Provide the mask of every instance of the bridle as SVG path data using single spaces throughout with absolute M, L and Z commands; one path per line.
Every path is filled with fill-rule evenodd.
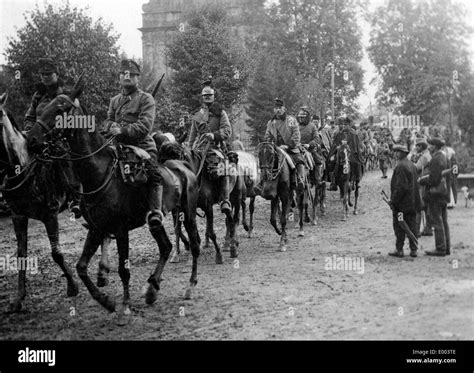
M 268 165 L 260 163 L 260 167 L 262 171 L 262 181 L 273 181 L 278 178 L 282 171 L 285 159 L 282 155 L 279 160 L 278 168 L 274 168 L 275 160 L 276 155 L 278 159 L 278 150 L 273 142 L 261 142 L 258 146 L 258 155 L 262 151 L 264 147 L 272 149 L 271 156 L 271 160 Z

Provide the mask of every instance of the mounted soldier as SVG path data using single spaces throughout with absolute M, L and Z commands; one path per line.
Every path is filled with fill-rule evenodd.
M 111 99 L 105 123 L 102 131 L 107 136 L 115 136 L 118 142 L 128 145 L 132 145 L 141 148 L 150 154 L 151 158 L 147 160 L 148 182 L 148 203 L 150 212 L 147 219 L 150 229 L 162 224 L 163 216 L 162 207 L 163 185 L 163 180 L 158 168 L 158 157 L 157 148 L 155 142 L 151 136 L 155 115 L 155 101 L 151 94 L 145 92 L 138 88 L 140 72 L 140 66 L 134 61 L 130 59 L 121 60 L 120 77 L 121 93 L 115 96 Z
M 208 85 L 205 85 L 202 91 L 202 105 L 198 111 L 192 116 L 192 122 L 190 134 L 189 143 L 192 148 L 200 148 L 204 138 L 211 142 L 208 150 L 214 150 L 221 151 L 224 158 L 227 159 L 227 142 L 232 134 L 232 130 L 228 116 L 221 104 L 215 101 L 215 90 Z M 221 212 L 226 214 L 231 212 L 230 195 L 229 176 L 225 175 L 223 179 L 223 183 L 221 191 Z
M 320 182 L 322 178 L 321 166 L 322 166 L 324 160 L 321 154 L 321 139 L 318 130 L 314 121 L 310 121 L 310 114 L 306 107 L 302 107 L 298 113 L 297 118 L 301 139 L 301 143 L 307 150 L 311 158 L 312 167 L 310 167 L 311 172 L 310 173 L 313 179 L 313 183 Z
M 50 58 L 40 58 L 39 63 L 40 67 L 39 72 L 41 76 L 41 83 L 37 85 L 37 90 L 33 95 L 31 103 L 26 113 L 24 121 L 24 132 L 27 134 L 41 116 L 49 103 L 59 95 L 65 93 L 62 80 L 59 75 L 57 64 Z M 63 182 L 68 184 L 75 191 L 81 191 L 81 184 L 77 180 L 72 169 L 72 164 L 69 162 L 63 162 L 62 167 L 66 178 Z M 80 208 L 80 195 L 73 192 L 70 197 L 71 201 L 69 207 L 71 212 L 78 218 L 82 216 Z M 71 113 L 75 110 L 72 108 Z
M 301 137 L 298 124 L 295 118 L 287 114 L 283 100 L 276 98 L 275 100 L 274 113 L 273 119 L 268 122 L 265 137 L 265 142 L 273 142 L 279 147 L 284 150 L 287 155 L 291 158 L 293 165 L 291 165 L 296 167 L 297 177 L 296 177 L 293 166 L 291 174 L 291 186 L 293 189 L 304 190 L 305 162 L 301 147 Z

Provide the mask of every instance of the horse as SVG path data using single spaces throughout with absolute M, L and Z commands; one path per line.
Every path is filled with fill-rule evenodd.
M 123 325 L 130 314 L 130 302 L 129 285 L 130 275 L 129 252 L 129 231 L 144 225 L 148 211 L 147 200 L 147 187 L 145 183 L 137 186 L 127 184 L 118 170 L 119 161 L 116 152 L 110 145 L 114 141 L 113 137 L 107 140 L 99 132 L 90 132 L 86 129 L 76 128 L 61 131 L 69 145 L 71 158 L 60 158 L 73 162 L 73 168 L 84 189 L 81 209 L 90 228 L 87 235 L 82 254 L 76 266 L 78 274 L 93 298 L 109 312 L 115 312 L 116 304 L 114 300 L 99 290 L 89 277 L 87 270 L 90 261 L 105 237 L 112 234 L 116 238 L 119 257 L 119 273 L 123 286 L 122 310 L 119 314 L 118 324 Z M 163 209 L 165 214 L 171 210 L 174 215 L 182 214 L 185 227 L 189 236 L 192 255 L 192 273 L 185 294 L 185 299 L 191 299 L 197 280 L 197 261 L 200 250 L 200 240 L 195 219 L 197 204 L 197 178 L 187 166 L 179 161 L 169 161 L 160 166 L 163 179 Z M 151 228 L 150 233 L 158 244 L 160 256 L 157 266 L 148 279 L 148 286 L 145 297 L 147 304 L 151 305 L 156 302 L 163 270 L 173 247 L 162 224 Z M 46 107 L 44 116 L 48 119 L 34 125 L 29 134 L 32 144 L 43 144 L 43 129 L 52 130 L 51 119 L 65 108 L 74 104 L 74 100 L 81 93 L 83 86 L 81 76 L 69 96 L 60 94 Z
M 210 143 L 203 137 L 193 149 L 178 143 L 165 143 L 160 147 L 159 156 L 161 161 L 172 159 L 180 159 L 186 162 L 198 177 L 199 192 L 198 207 L 204 212 L 206 219 L 205 247 L 209 247 L 209 239 L 213 243 L 216 254 L 215 260 L 216 264 L 223 264 L 223 259 L 214 229 L 214 217 L 213 206 L 219 202 L 224 177 L 228 177 L 229 183 L 230 199 L 232 211 L 226 215 L 226 245 L 230 246 L 230 258 L 238 258 L 237 248 L 239 243 L 236 231 L 239 221 L 240 209 L 242 197 L 245 193 L 244 178 L 237 169 L 238 160 L 236 154 L 230 153 L 230 157 L 227 161 L 218 150 L 210 149 Z M 172 258 L 172 262 L 178 262 L 180 258 L 179 239 L 180 237 L 187 249 L 189 242 L 181 233 L 177 231 L 177 248 Z
M 271 213 L 270 222 L 277 234 L 281 236 L 279 250 L 284 253 L 287 249 L 288 240 L 286 231 L 287 217 L 289 212 L 291 191 L 290 184 L 290 168 L 285 156 L 280 149 L 279 150 L 273 142 L 261 142 L 258 147 L 258 157 L 263 187 L 261 196 L 265 199 L 271 201 Z M 277 224 L 277 213 L 281 201 L 280 218 L 280 222 L 281 230 Z
M 52 258 L 61 269 L 67 281 L 67 297 L 77 296 L 79 292 L 78 284 L 74 279 L 71 271 L 65 260 L 59 244 L 59 235 L 58 214 L 67 208 L 67 195 L 61 179 L 60 166 L 57 162 L 49 163 L 41 162 L 28 151 L 26 138 L 4 107 L 7 100 L 7 92 L 0 96 L 0 174 L 1 178 L 5 177 L 5 181 L 0 188 L 5 199 L 12 212 L 12 218 L 17 244 L 17 261 L 27 263 L 28 233 L 28 219 L 40 220 L 45 226 L 51 247 Z M 22 308 L 22 302 L 26 296 L 26 269 L 23 265 L 18 272 L 18 285 L 17 296 L 9 305 L 8 312 L 19 312 Z
M 255 198 L 262 193 L 257 187 L 260 182 L 260 175 L 258 171 L 258 162 L 255 156 L 244 151 L 236 151 L 239 160 L 238 165 L 239 174 L 243 175 L 245 191 L 242 195 L 241 205 L 242 213 L 242 224 L 248 235 L 248 239 L 252 237 L 253 229 L 253 218 L 255 206 Z M 247 222 L 246 211 L 246 199 L 250 197 L 249 208 L 249 222 Z
M 325 161 L 320 149 L 310 154 L 313 161 L 313 168 L 309 171 L 307 183 L 308 187 L 305 191 L 306 195 L 304 206 L 304 223 L 312 223 L 313 225 L 317 225 L 317 218 L 316 214 L 317 206 L 320 205 L 320 212 L 322 216 L 326 215 L 325 209 L 326 187 L 323 177 L 325 170 Z M 312 213 L 310 218 L 309 214 L 309 201 L 311 203 Z

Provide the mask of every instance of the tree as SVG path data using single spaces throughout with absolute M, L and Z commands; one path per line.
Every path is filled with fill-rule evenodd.
M 200 104 L 201 82 L 209 76 L 213 76 L 213 86 L 217 91 L 216 98 L 228 111 L 232 111 L 232 106 L 240 103 L 243 98 L 249 73 L 249 61 L 247 52 L 242 43 L 236 40 L 232 33 L 232 21 L 223 7 L 219 5 L 207 5 L 193 9 L 185 15 L 186 25 L 183 32 L 179 33 L 167 48 L 166 53 L 168 60 L 168 65 L 174 70 L 172 80 L 172 88 L 173 100 L 191 111 L 197 108 Z
M 431 124 L 445 118 L 447 114 L 452 112 L 453 95 L 458 77 L 466 77 L 470 75 L 469 56 L 467 49 L 467 37 L 473 33 L 466 20 L 466 10 L 460 5 L 450 0 L 389 0 L 385 5 L 378 7 L 372 17 L 372 26 L 369 55 L 383 81 L 379 98 L 380 105 L 397 104 L 404 115 L 421 115 L 425 123 Z
M 85 87 L 81 100 L 89 112 L 95 115 L 98 121 L 105 119 L 110 98 L 117 93 L 118 83 L 117 71 L 119 59 L 117 41 L 119 36 L 113 32 L 112 26 L 104 24 L 101 18 L 95 22 L 81 9 L 73 8 L 68 3 L 58 8 L 48 4 L 43 12 L 37 7 L 31 12 L 25 15 L 27 22 L 23 28 L 19 29 L 15 38 L 11 40 L 5 54 L 7 62 L 6 72 L 10 80 L 9 88 L 11 108 L 16 118 L 20 124 L 30 102 L 31 97 L 40 81 L 38 73 L 38 59 L 44 57 L 49 57 L 58 62 L 59 74 L 66 86 L 71 86 L 81 73 L 85 72 Z
M 317 0 L 282 0 L 270 6 L 261 21 L 265 26 L 260 36 L 256 41 L 253 49 L 266 57 L 257 60 L 261 64 L 276 67 L 276 75 L 256 74 L 250 85 L 250 95 L 247 113 L 250 118 L 247 122 L 259 132 L 262 130 L 259 123 L 264 114 L 258 109 L 267 110 L 267 106 L 261 105 L 262 98 L 253 98 L 251 93 L 258 94 L 263 92 L 262 86 L 267 86 L 268 91 L 274 93 L 275 82 L 282 81 L 287 85 L 279 88 L 281 92 L 291 92 L 294 100 L 290 99 L 291 109 L 295 112 L 301 106 L 308 106 L 312 112 L 324 118 L 329 110 L 331 93 L 330 80 L 330 63 L 335 65 L 335 107 L 337 115 L 353 115 L 357 109 L 355 101 L 362 89 L 362 70 L 359 63 L 362 58 L 361 32 L 357 22 L 358 12 L 364 8 L 364 2 L 356 0 L 341 1 Z M 255 137 L 261 137 L 260 132 Z

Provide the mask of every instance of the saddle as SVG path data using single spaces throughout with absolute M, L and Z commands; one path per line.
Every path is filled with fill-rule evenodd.
M 125 183 L 132 186 L 138 187 L 148 182 L 146 162 L 151 159 L 150 154 L 141 148 L 131 145 L 119 144 L 113 147 L 119 161 L 119 165 L 122 177 Z
M 276 147 L 277 151 L 284 156 L 290 169 L 291 170 L 297 169 L 293 161 L 290 156 L 286 151 L 279 147 Z

